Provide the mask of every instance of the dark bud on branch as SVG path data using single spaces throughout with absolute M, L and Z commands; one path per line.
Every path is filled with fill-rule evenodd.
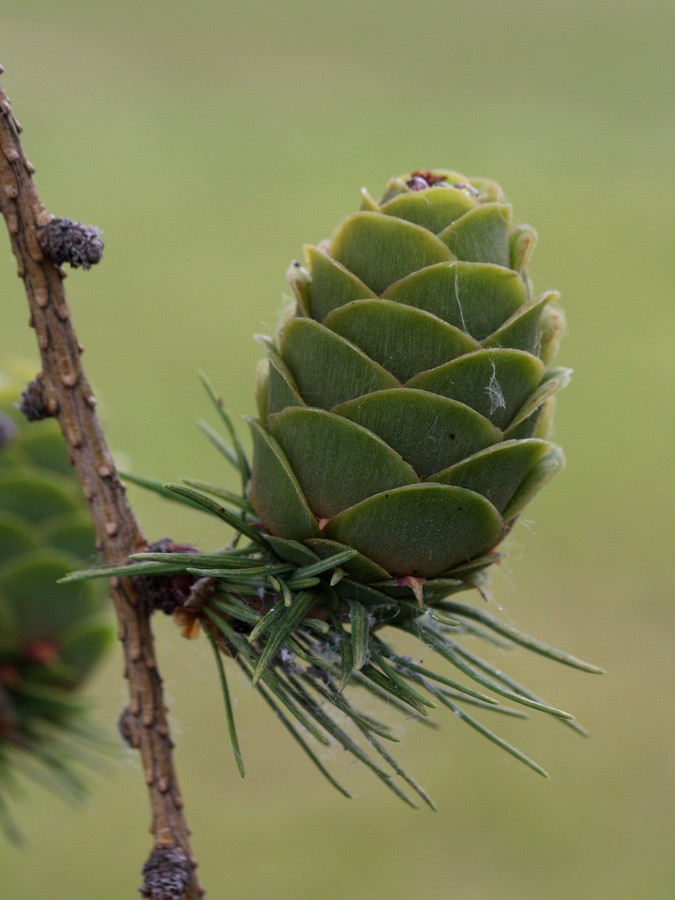
M 69 219 L 56 217 L 38 231 L 38 237 L 41 249 L 45 256 L 57 265 L 68 263 L 75 268 L 81 267 L 86 270 L 101 260 L 104 246 L 98 229 L 94 226 L 87 226 Z
M 42 376 L 38 375 L 34 380 L 30 382 L 25 390 L 21 393 L 21 402 L 16 406 L 29 422 L 38 421 L 51 417 L 52 413 L 49 409 Z
M 136 722 L 128 707 L 125 707 L 121 713 L 118 720 L 118 730 L 120 735 L 130 748 L 138 748 L 140 744 L 139 737 L 137 733 Z
M 191 864 L 184 851 L 179 847 L 156 847 L 143 867 L 144 884 L 140 891 L 141 896 L 150 900 L 183 900 L 191 878 Z
M 185 574 L 175 575 L 135 576 L 132 580 L 140 601 L 151 611 L 161 611 L 168 615 L 172 615 L 176 610 L 182 608 L 190 597 L 193 584 L 197 580 L 196 576 Z M 199 554 L 198 549 L 191 545 L 174 543 L 170 538 L 166 538 L 149 545 L 148 550 L 154 553 L 167 553 L 174 552 Z

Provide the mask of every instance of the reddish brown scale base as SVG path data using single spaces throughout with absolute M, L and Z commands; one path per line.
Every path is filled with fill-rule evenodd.
M 23 656 L 26 661 L 31 663 L 35 663 L 48 666 L 59 661 L 59 649 L 57 644 L 53 640 L 47 639 L 42 639 L 26 646 L 23 651 Z
M 410 181 L 416 179 L 420 179 L 425 182 L 427 187 L 430 187 L 436 184 L 447 181 L 445 177 L 441 175 L 436 175 L 430 170 L 416 170 L 410 174 Z

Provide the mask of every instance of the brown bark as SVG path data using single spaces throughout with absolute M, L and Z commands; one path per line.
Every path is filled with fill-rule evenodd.
M 26 159 L 19 137 L 20 127 L 12 114 L 10 102 L 0 85 L 0 208 L 7 224 L 12 246 L 25 287 L 42 362 L 42 376 L 49 412 L 58 419 L 94 522 L 98 545 L 108 565 L 125 564 L 130 554 L 145 549 L 146 540 L 129 504 L 95 412 L 96 401 L 81 364 L 82 350 L 73 327 L 63 285 L 65 273 L 42 255 L 38 231 L 51 221 L 32 181 L 33 166 Z M 112 593 L 124 656 L 124 669 L 129 687 L 129 704 L 123 713 L 124 737 L 140 752 L 152 813 L 151 831 L 155 842 L 151 855 L 176 849 L 169 857 L 188 862 L 187 884 L 181 893 L 166 893 L 146 880 L 144 897 L 194 900 L 202 896 L 172 757 L 173 747 L 163 697 L 162 681 L 157 666 L 149 612 L 138 600 L 130 579 L 113 579 Z

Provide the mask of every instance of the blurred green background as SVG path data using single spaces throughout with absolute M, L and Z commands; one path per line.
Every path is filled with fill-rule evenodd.
M 672 323 L 674 11 L 671 3 L 622 0 L 476 0 L 472 3 L 345 0 L 339 3 L 188 0 L 94 2 L 27 0 L 2 5 L 0 61 L 42 196 L 51 212 L 101 226 L 106 244 L 105 262 L 96 271 L 69 275 L 67 286 L 90 377 L 97 388 L 111 445 L 134 470 L 172 481 L 188 475 L 236 485 L 193 421 L 213 417 L 195 373 L 204 368 L 223 393 L 235 417 L 252 412 L 254 369 L 261 352 L 251 336 L 275 328 L 288 264 L 306 242 L 321 240 L 358 202 L 361 184 L 377 195 L 390 175 L 416 168 L 447 166 L 501 181 L 514 204 L 516 219 L 536 225 L 541 240 L 531 269 L 537 289 L 560 288 L 571 326 L 559 361 L 576 369 L 574 383 L 559 399 L 556 433 L 569 466 L 538 500 L 509 542 L 510 558 L 492 578 L 493 601 L 518 626 L 608 668 L 605 678 L 584 675 L 520 653 L 503 663 L 552 702 L 572 710 L 594 735 L 586 742 L 543 717 L 495 725 L 554 775 L 545 782 L 445 714 L 438 733 L 401 725 L 400 758 L 434 796 L 440 812 L 410 811 L 337 750 L 327 759 L 356 797 L 346 802 L 325 783 L 234 671 L 233 680 L 248 775 L 240 781 L 231 758 L 215 672 L 205 642 L 186 643 L 168 618 L 157 622 L 159 652 L 178 743 L 177 761 L 202 877 L 210 897 L 276 900 L 382 899 L 539 900 L 672 897 L 672 744 L 670 603 L 672 372 L 668 326 Z M 138 870 L 150 847 L 148 808 L 137 757 L 120 750 L 85 810 L 71 810 L 43 793 L 30 791 L 17 812 L 32 845 L 22 854 L 0 842 L 0 891 L 4 900 L 30 897 L 111 899 L 136 896 Z M 209 521 L 133 490 L 130 494 L 149 536 L 196 542 L 206 549 L 224 542 Z M 0 358 L 37 356 L 20 282 L 2 237 Z M 126 697 L 117 651 L 92 686 L 100 718 L 113 724 Z

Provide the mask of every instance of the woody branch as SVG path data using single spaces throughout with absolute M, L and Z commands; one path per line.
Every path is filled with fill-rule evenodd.
M 21 128 L 12 113 L 10 102 L 0 85 L 0 209 L 6 221 L 12 247 L 30 306 L 30 324 L 35 330 L 42 363 L 41 377 L 47 412 L 58 419 L 94 523 L 97 545 L 109 566 L 126 563 L 130 554 L 146 549 L 146 540 L 120 482 L 96 412 L 96 402 L 80 360 L 82 351 L 73 326 L 64 288 L 65 272 L 58 266 L 59 256 L 48 259 L 44 236 L 54 219 L 41 202 L 32 179 L 34 168 L 26 158 L 20 139 Z M 112 582 L 112 593 L 124 657 L 124 670 L 129 689 L 129 703 L 121 718 L 125 739 L 140 752 L 152 813 L 153 849 L 144 868 L 145 883 L 141 891 L 145 897 L 193 900 L 202 896 L 174 765 L 170 732 L 148 609 L 139 601 L 131 581 L 122 577 Z

